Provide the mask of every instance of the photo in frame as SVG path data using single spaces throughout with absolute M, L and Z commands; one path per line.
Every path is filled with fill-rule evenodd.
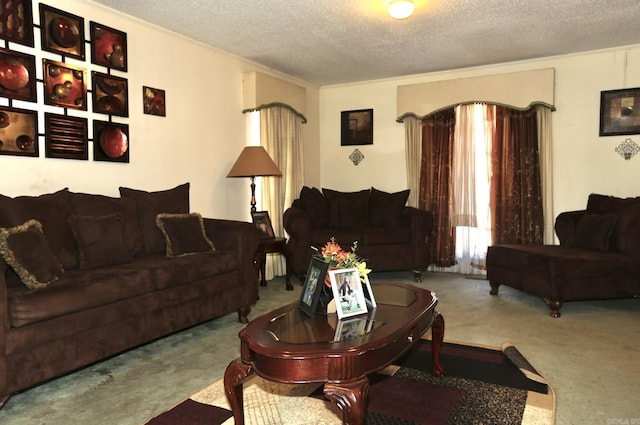
M 56 114 L 45 112 L 45 157 L 50 158 L 58 158 L 84 160 L 88 160 L 88 120 L 84 118 Z
M 0 96 L 15 99 L 33 102 L 37 102 L 35 57 L 31 55 L 2 48 L 0 48 Z
M 621 135 L 640 134 L 640 88 L 632 88 L 630 89 L 625 89 L 605 91 L 601 91 L 600 116 L 600 128 L 599 135 L 604 136 Z
M 373 109 L 362 109 L 364 110 L 342 111 L 341 114 L 341 146 L 364 145 L 373 144 Z
M 43 59 L 44 99 L 45 104 L 67 108 L 82 110 L 87 110 L 87 102 L 86 69 L 81 67 L 65 63 Z
M 143 113 L 145 114 L 161 116 L 166 116 L 166 106 L 165 91 L 160 89 L 150 88 L 152 87 L 143 86 Z
M 129 126 L 126 124 L 93 120 L 93 161 L 102 161 L 129 163 L 129 150 L 130 146 L 129 135 Z
M 325 285 L 324 281 L 328 268 L 329 264 L 324 261 L 322 257 L 313 256 L 310 262 L 299 301 L 299 309 L 310 316 L 315 315 L 319 300 L 323 289 L 322 285 Z
M 31 47 L 34 47 L 32 0 L 4 0 L 0 9 L 0 38 L 13 42 Z
M 253 223 L 258 231 L 261 239 L 271 239 L 275 237 L 275 235 L 268 212 L 269 211 L 252 211 L 251 214 Z
M 41 48 L 43 50 L 78 59 L 85 60 L 85 50 L 84 19 L 80 17 L 47 5 L 40 3 L 40 18 Z
M 128 83 L 126 79 L 94 71 L 92 71 L 92 86 L 93 112 L 124 117 L 128 117 Z
M 15 108 L 0 106 L 0 154 L 7 155 L 25 156 L 38 157 L 39 153 L 38 138 L 38 119 L 37 112 Z
M 127 37 L 126 33 L 92 21 L 90 21 L 91 49 L 91 63 L 127 72 Z
M 328 271 L 329 275 L 335 302 L 338 319 L 363 314 L 368 312 L 367 303 L 364 294 L 363 286 L 360 279 L 360 275 L 357 268 L 349 268 L 345 269 L 337 269 Z

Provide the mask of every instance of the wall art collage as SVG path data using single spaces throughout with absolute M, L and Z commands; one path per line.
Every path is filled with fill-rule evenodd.
M 8 106 L 0 105 L 0 155 L 39 156 L 39 136 L 44 136 L 45 158 L 89 160 L 89 119 L 68 115 L 71 110 L 87 111 L 108 116 L 106 120 L 93 120 L 93 160 L 129 163 L 129 124 L 112 122 L 112 116 L 129 118 L 128 79 L 111 74 L 112 70 L 127 72 L 127 33 L 93 21 L 89 23 L 89 41 L 85 37 L 85 18 L 39 3 L 39 24 L 33 22 L 33 6 L 31 0 L 4 0 L 0 12 L 0 42 L 4 39 L 4 45 L 0 45 L 0 98 L 8 98 Z M 40 49 L 60 56 L 60 60 L 42 58 L 42 79 L 36 77 L 36 56 L 10 49 L 10 42 L 34 48 L 34 29 L 40 29 Z M 144 114 L 165 116 L 165 95 L 163 90 L 143 87 Z M 44 133 L 38 133 L 38 111 L 14 107 L 13 100 L 39 103 L 63 108 L 63 114 L 44 112 Z M 67 58 L 85 62 L 87 55 L 85 45 L 90 45 L 90 60 L 93 65 L 106 68 L 103 72 L 92 70 L 90 76 L 86 68 L 65 62 Z M 42 83 L 42 99 L 38 99 L 37 83 Z M 88 105 L 88 93 L 91 93 L 91 105 Z

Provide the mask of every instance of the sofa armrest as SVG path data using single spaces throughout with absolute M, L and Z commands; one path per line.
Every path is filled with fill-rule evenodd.
M 430 236 L 433 230 L 434 222 L 433 214 L 429 211 L 423 210 L 414 207 L 404 206 L 402 213 L 402 221 L 404 225 L 409 226 L 411 230 L 414 256 L 413 263 L 416 270 L 426 269 L 431 263 L 431 243 Z
M 246 293 L 245 306 L 249 307 L 257 302 L 259 296 L 258 291 L 258 277 L 256 269 L 254 265 L 254 257 L 259 245 L 259 235 L 257 230 L 252 223 L 230 220 L 204 218 L 204 224 L 207 235 L 211 240 L 216 248 L 220 250 L 226 250 L 237 251 L 240 258 L 241 278 L 245 286 Z
M 288 235 L 287 249 L 291 254 L 289 258 L 291 271 L 299 277 L 305 274 L 311 257 L 311 239 L 313 223 L 310 216 L 306 210 L 298 206 L 294 205 L 287 209 L 283 215 L 283 226 Z
M 579 221 L 587 212 L 586 210 L 579 210 L 575 211 L 569 211 L 560 213 L 557 217 L 555 224 L 555 230 L 561 245 L 566 246 L 572 242 L 575 235 L 575 230 Z

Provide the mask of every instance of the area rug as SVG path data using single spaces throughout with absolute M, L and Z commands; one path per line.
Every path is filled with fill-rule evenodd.
M 371 376 L 366 425 L 409 425 L 414 424 L 437 425 L 451 424 L 460 425 L 543 425 L 555 423 L 555 396 L 553 390 L 513 345 L 506 343 L 500 348 L 485 347 L 461 343 L 445 342 L 441 351 L 441 361 L 447 369 L 447 376 L 435 379 L 431 375 L 431 344 L 429 340 L 420 340 L 412 350 L 389 367 Z M 245 424 L 250 425 L 297 425 L 342 424 L 340 410 L 324 398 L 321 384 L 286 385 L 267 381 L 254 375 L 244 383 Z M 221 378 L 183 402 L 149 421 L 147 425 L 230 425 L 234 423 L 224 392 L 223 383 Z

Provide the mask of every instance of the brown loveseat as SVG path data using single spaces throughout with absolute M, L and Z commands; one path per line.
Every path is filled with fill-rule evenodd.
M 253 256 L 258 246 L 259 238 L 253 224 L 227 220 L 203 219 L 196 213 L 189 214 L 189 183 L 164 191 L 148 192 L 120 187 L 121 198 L 71 192 L 66 189 L 51 194 L 10 198 L 0 195 L 0 341 L 0 406 L 12 393 L 198 323 L 237 311 L 241 321 L 246 322 L 250 307 L 258 298 L 257 276 L 253 264 Z
M 560 309 L 565 301 L 619 298 L 640 296 L 640 197 L 623 199 L 604 195 L 590 194 L 586 210 L 563 212 L 556 218 L 555 229 L 561 245 L 498 245 L 489 247 L 487 258 L 487 277 L 490 282 L 492 295 L 496 295 L 500 285 L 506 285 L 543 298 L 549 308 L 551 317 L 560 317 Z
M 349 249 L 354 241 L 358 242 L 358 255 L 366 259 L 368 268 L 379 271 L 413 270 L 416 280 L 420 281 L 422 272 L 430 265 L 430 236 L 433 225 L 433 219 L 430 212 L 406 206 L 409 190 L 390 194 L 373 188 L 355 192 L 341 192 L 324 188 L 320 191 L 316 188 L 303 187 L 299 196 L 283 214 L 283 225 L 289 236 L 288 246 L 290 269 L 296 275 L 302 279 L 306 273 L 313 252 L 311 246 L 321 249 L 332 237 L 345 249 Z

